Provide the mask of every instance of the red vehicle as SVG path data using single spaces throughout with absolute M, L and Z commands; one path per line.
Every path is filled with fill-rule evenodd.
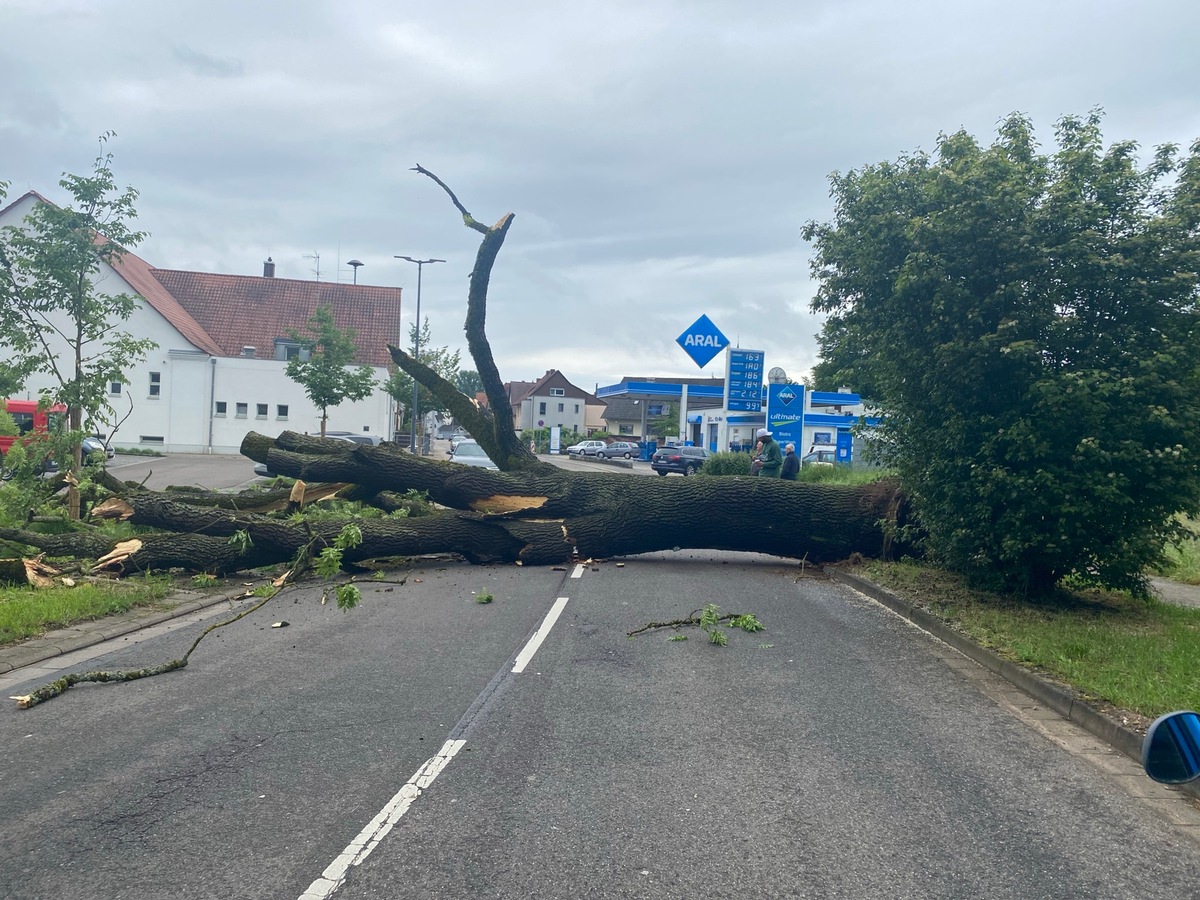
M 39 408 L 39 401 L 29 400 L 6 399 L 6 411 L 13 419 L 19 430 L 19 436 L 0 435 L 0 456 L 1 458 L 18 439 L 27 444 L 36 439 L 38 435 L 46 435 L 52 431 L 60 431 L 64 425 L 67 409 L 63 404 L 56 404 L 47 408 Z

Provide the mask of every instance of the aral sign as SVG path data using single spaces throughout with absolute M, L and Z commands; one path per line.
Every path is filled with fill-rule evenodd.
M 782 447 L 789 442 L 794 443 L 799 454 L 803 455 L 805 449 L 802 444 L 804 412 L 804 386 L 800 384 L 768 384 L 767 428 L 773 432 L 773 437 Z
M 677 338 L 677 342 L 699 367 L 703 368 L 730 343 L 725 336 L 706 315 L 702 315 Z

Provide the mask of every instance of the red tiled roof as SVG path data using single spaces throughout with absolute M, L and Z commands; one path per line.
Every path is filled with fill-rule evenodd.
M 331 306 L 336 328 L 354 330 L 358 355 L 355 363 L 384 367 L 391 361 L 385 344 L 400 342 L 401 288 L 364 285 L 351 285 L 258 276 L 224 275 L 160 269 L 152 269 L 153 276 L 200 325 L 222 351 L 220 355 L 241 356 L 243 346 L 255 346 L 257 358 L 274 358 L 274 339 L 288 337 L 290 330 L 307 336 L 307 323 L 319 305 Z
M 113 268 L 158 312 L 187 340 L 197 348 L 216 356 L 232 355 L 226 353 L 200 324 L 155 277 L 153 268 L 134 254 L 126 251 L 112 259 Z

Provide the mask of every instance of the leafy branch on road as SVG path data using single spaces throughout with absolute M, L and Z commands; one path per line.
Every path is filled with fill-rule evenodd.
M 659 628 L 673 628 L 677 630 L 685 626 L 698 626 L 706 635 L 710 643 L 719 646 L 726 646 L 728 639 L 721 623 L 727 623 L 728 627 L 740 629 L 751 633 L 765 630 L 765 627 L 755 615 L 746 613 L 734 613 L 720 614 L 718 605 L 709 603 L 702 609 L 694 610 L 688 617 L 664 622 L 652 622 L 628 633 L 627 637 L 632 638 L 642 633 Z M 686 639 L 680 634 L 670 640 Z

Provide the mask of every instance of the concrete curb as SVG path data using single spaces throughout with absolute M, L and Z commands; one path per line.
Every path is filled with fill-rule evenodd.
M 1076 696 L 1068 689 L 1045 680 L 1032 671 L 1003 658 L 946 625 L 943 621 L 879 585 L 852 574 L 833 568 L 826 568 L 832 578 L 875 600 L 985 668 L 1003 678 L 1033 699 L 1107 743 L 1120 752 L 1141 764 L 1143 736 L 1116 723 Z M 1200 799 L 1200 781 L 1176 786 L 1190 796 Z
M 176 591 L 162 602 L 175 604 L 168 609 L 138 609 L 102 619 L 48 632 L 43 636 L 0 649 L 0 675 L 82 649 L 193 613 L 221 603 L 227 603 L 245 596 L 247 592 L 245 586 L 236 590 L 209 595 L 188 591 Z

